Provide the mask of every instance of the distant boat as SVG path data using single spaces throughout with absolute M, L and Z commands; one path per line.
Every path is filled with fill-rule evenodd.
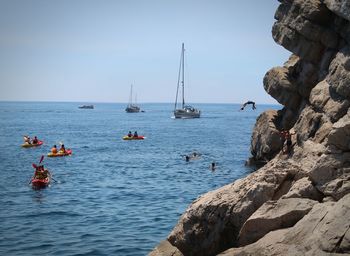
M 180 62 L 179 74 L 178 79 L 176 97 L 175 102 L 174 113 L 174 117 L 177 118 L 199 118 L 201 113 L 200 110 L 193 107 L 185 104 L 184 93 L 185 84 L 184 77 L 184 54 L 185 50 L 184 47 L 184 43 L 182 43 L 181 57 Z M 180 83 L 180 79 L 181 77 L 182 97 L 182 103 L 181 108 L 177 108 L 178 95 L 179 91 Z
M 94 109 L 94 105 L 82 105 L 77 108 L 81 109 Z
M 126 112 L 131 113 L 138 113 L 140 111 L 140 107 L 136 104 L 136 98 L 135 101 L 135 105 L 132 101 L 133 93 L 133 85 L 131 85 L 129 100 L 129 102 L 125 110 Z

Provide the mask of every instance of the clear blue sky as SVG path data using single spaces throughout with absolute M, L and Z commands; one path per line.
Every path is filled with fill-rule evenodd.
M 106 102 L 127 102 L 129 97 L 130 84 L 134 84 L 138 102 L 174 102 L 181 49 L 181 43 L 185 42 L 186 54 L 186 97 L 188 103 L 239 103 L 249 99 L 261 103 L 273 103 L 277 102 L 264 91 L 262 81 L 264 75 L 271 67 L 281 65 L 287 60 L 290 53 L 274 42 L 271 35 L 275 11 L 279 4 L 277 0 L 262 1 L 258 0 L 126 0 L 0 0 L 0 100 L 61 101 Z

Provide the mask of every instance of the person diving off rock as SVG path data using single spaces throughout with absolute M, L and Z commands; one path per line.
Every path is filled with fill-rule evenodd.
M 245 105 L 251 104 L 252 105 L 252 109 L 255 110 L 256 109 L 255 102 L 252 101 L 248 101 L 244 103 L 240 109 L 241 110 L 245 110 L 243 109 L 247 106 Z

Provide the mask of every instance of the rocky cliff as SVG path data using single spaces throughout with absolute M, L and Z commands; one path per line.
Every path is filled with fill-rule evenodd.
M 279 111 L 267 111 L 258 118 L 252 135 L 251 152 L 255 161 L 267 163 L 261 168 L 247 177 L 202 196 L 191 204 L 167 238 L 149 254 L 151 255 L 311 255 L 350 254 L 350 63 L 350 0 L 281 0 L 275 15 L 276 21 L 272 29 L 272 36 L 276 42 L 293 53 L 282 67 L 276 67 L 267 72 L 263 82 L 265 91 L 285 107 Z M 292 135 L 292 146 L 289 151 L 281 152 L 281 130 L 290 130 Z

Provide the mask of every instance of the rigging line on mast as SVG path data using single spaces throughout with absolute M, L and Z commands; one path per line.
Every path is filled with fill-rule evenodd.
M 178 96 L 180 81 L 181 71 L 182 55 L 182 53 L 180 57 L 180 62 L 178 76 L 177 87 L 176 96 L 175 105 L 174 109 L 176 109 L 177 106 Z

